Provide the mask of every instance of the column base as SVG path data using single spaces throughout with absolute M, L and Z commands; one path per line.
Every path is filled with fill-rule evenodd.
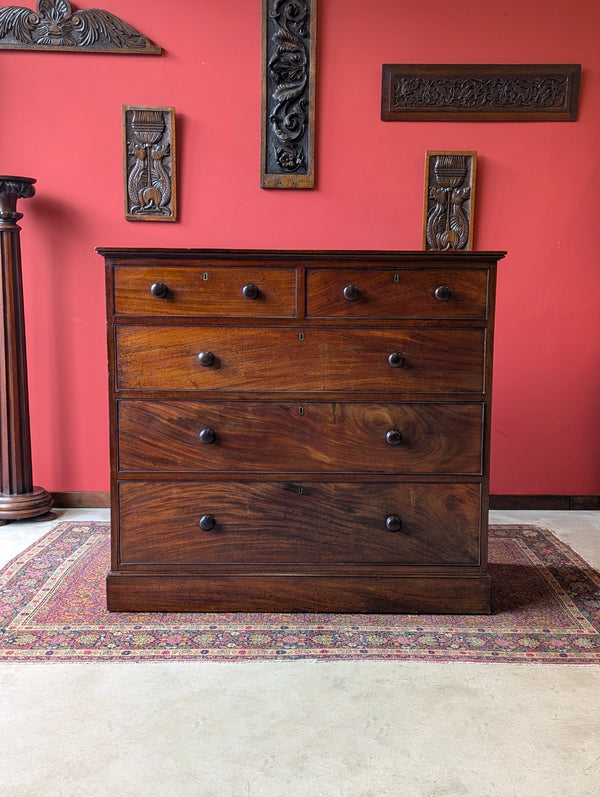
M 47 514 L 53 506 L 53 500 L 51 494 L 46 490 L 40 487 L 33 487 L 32 492 L 12 495 L 9 495 L 0 493 L 0 524 L 4 524 L 6 521 L 37 517 L 37 516 Z

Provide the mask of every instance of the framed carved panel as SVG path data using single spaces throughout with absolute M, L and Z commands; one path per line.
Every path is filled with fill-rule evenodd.
M 581 67 L 577 64 L 545 65 L 444 65 L 384 64 L 382 70 L 381 119 L 387 121 L 572 121 L 577 120 L 579 87 Z
M 262 74 L 261 89 L 261 170 L 260 183 L 262 188 L 313 188 L 315 181 L 314 167 L 315 155 L 315 100 L 316 64 L 317 0 L 261 0 L 262 22 L 261 63 Z
M 122 109 L 124 179 L 125 218 L 134 221 L 177 221 L 176 172 L 175 109 L 171 107 L 134 106 L 124 105 Z
M 476 177 L 477 153 L 473 151 L 427 151 L 425 162 L 425 179 L 423 229 L 423 249 L 441 251 L 469 251 L 473 249 L 473 229 Z

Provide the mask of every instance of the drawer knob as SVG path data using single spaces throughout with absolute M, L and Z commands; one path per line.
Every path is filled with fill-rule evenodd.
M 257 298 L 259 294 L 259 288 L 254 284 L 250 283 L 245 285 L 244 285 L 242 293 L 243 293 L 244 298 L 248 299 L 253 300 Z
M 402 527 L 402 520 L 396 515 L 389 515 L 386 519 L 386 527 L 389 531 L 394 532 L 399 532 Z
M 391 352 L 388 357 L 388 362 L 391 367 L 396 368 L 402 367 L 404 364 L 404 357 L 401 353 L 397 352 Z
M 359 293 L 359 289 L 354 285 L 349 285 L 344 288 L 343 293 L 345 299 L 349 301 L 354 301 L 358 299 Z
M 201 351 L 198 356 L 198 360 L 201 366 L 205 366 L 206 367 L 210 366 L 214 364 L 215 358 L 213 353 L 209 351 Z
M 401 432 L 395 429 L 391 429 L 386 434 L 386 441 L 388 445 L 393 446 L 397 446 L 402 443 L 403 439 Z
M 199 434 L 199 438 L 202 443 L 206 444 L 210 444 L 214 443 L 216 439 L 216 435 L 213 429 L 207 427 L 201 430 Z
M 157 298 L 165 298 L 168 294 L 169 289 L 167 285 L 161 282 L 153 283 L 150 290 L 152 295 Z
M 199 524 L 200 528 L 205 531 L 210 531 L 214 529 L 216 523 L 215 519 L 212 515 L 203 515 L 200 519 Z
M 436 288 L 434 292 L 435 297 L 438 301 L 443 302 L 447 301 L 451 298 L 452 294 L 452 290 L 447 286 L 443 285 Z

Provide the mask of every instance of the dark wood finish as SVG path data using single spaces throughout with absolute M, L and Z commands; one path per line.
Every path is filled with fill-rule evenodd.
M 138 106 L 124 105 L 122 111 L 123 160 L 125 219 L 132 221 L 163 221 L 174 222 L 177 218 L 176 144 L 175 131 L 175 109 L 171 107 Z
M 231 326 L 224 335 L 221 327 L 131 325 L 119 323 L 115 330 L 119 355 L 116 377 L 119 390 L 153 390 L 244 392 L 298 392 L 300 385 L 303 392 L 351 391 L 355 394 L 377 391 L 449 393 L 482 392 L 484 388 L 484 372 L 482 361 L 485 345 L 485 333 L 483 329 L 453 330 L 453 346 L 448 346 L 448 329 L 391 329 L 291 327 L 286 328 Z M 402 367 L 391 367 L 388 360 L 392 353 L 402 353 Z
M 368 571 L 384 562 L 405 571 L 408 564 L 477 566 L 479 562 L 480 490 L 478 484 L 350 483 L 308 481 L 302 484 L 278 481 L 264 482 L 209 482 L 189 483 L 121 481 L 119 485 L 121 538 L 120 551 L 122 564 L 180 564 L 189 568 L 203 564 L 272 565 L 276 568 L 307 563 L 327 563 L 335 570 L 350 562 Z M 389 531 L 385 522 L 392 513 L 402 519 L 402 529 L 397 533 Z M 209 534 L 203 534 L 198 521 L 208 514 L 216 520 Z
M 490 608 L 487 544 L 490 400 L 496 262 L 504 253 L 338 252 L 98 249 L 106 261 L 111 410 L 112 564 L 106 583 L 110 610 L 303 611 L 418 611 L 487 612 Z
M 142 401 L 122 400 L 118 402 L 119 466 L 121 471 L 260 472 L 305 472 L 458 473 L 480 474 L 483 425 L 482 404 L 380 404 L 308 402 L 290 403 L 257 401 L 253 402 Z
M 307 316 L 317 318 L 346 318 L 433 319 L 437 320 L 462 318 L 485 319 L 487 310 L 487 272 L 486 268 L 472 269 L 407 269 L 400 267 L 396 270 L 384 269 L 307 269 Z M 346 292 L 350 286 L 352 290 L 350 299 Z
M 79 492 L 52 492 L 52 495 L 55 507 L 60 508 L 106 508 L 110 506 L 110 492 L 105 492 L 81 491 Z
M 20 241 L 20 228 L 16 222 L 23 216 L 16 209 L 18 199 L 32 197 L 35 192 L 33 178 L 0 176 L 0 253 L 2 273 L 2 298 L 0 313 L 0 522 L 46 514 L 52 508 L 52 497 L 45 489 L 34 486 L 32 472 L 27 364 Z
M 143 602 L 144 611 L 159 612 L 218 612 L 222 611 L 247 612 L 250 605 L 257 612 L 289 612 L 292 605 L 295 612 L 372 613 L 418 613 L 487 614 L 490 610 L 490 579 L 487 573 L 469 575 L 462 572 L 456 575 L 449 573 L 430 575 L 420 572 L 407 577 L 392 577 L 378 572 L 377 577 L 313 573 L 298 576 L 296 572 L 282 575 L 264 573 L 260 578 L 229 573 L 193 575 L 185 572 L 173 579 L 161 574 L 130 572 L 126 574 L 117 572 L 111 573 L 107 595 L 108 611 L 137 612 Z
M 99 9 L 73 10 L 70 0 L 37 0 L 35 12 L 22 6 L 6 6 L 0 8 L 0 49 L 38 50 L 68 52 L 118 53 L 125 54 L 161 54 L 161 48 L 152 44 L 148 38 L 112 13 Z
M 425 161 L 425 176 L 423 230 L 423 249 L 439 251 L 458 250 L 470 251 L 473 247 L 473 238 L 477 153 L 473 151 L 460 152 L 446 151 L 427 151 Z M 439 293 L 437 299 L 444 301 Z
M 157 266 L 145 269 L 123 266 L 115 269 L 115 309 L 118 314 L 159 316 L 192 315 L 234 317 L 292 318 L 296 316 L 296 270 L 292 268 L 234 267 L 226 272 L 219 268 L 214 268 L 209 261 L 194 271 L 184 267 L 171 267 Z M 250 287 L 256 288 L 256 296 Z
M 563 495 L 495 495 L 490 497 L 490 509 L 499 510 L 580 511 L 595 511 L 600 510 L 600 496 L 594 495 L 573 496 Z
M 549 508 L 549 502 L 553 504 L 551 508 L 564 510 L 583 511 L 593 511 L 600 510 L 600 496 L 594 495 L 572 496 L 504 495 L 496 495 L 492 494 L 489 498 L 489 508 L 494 510 L 513 509 L 531 510 Z M 66 508 L 106 508 L 110 506 L 110 492 L 83 492 L 51 492 L 55 507 Z
M 576 121 L 581 66 L 577 64 L 527 64 L 523 65 L 505 64 L 384 64 L 382 70 L 381 118 L 385 121 Z
M 262 188 L 313 188 L 315 183 L 315 139 L 317 0 L 296 0 L 292 3 L 282 0 L 261 0 L 262 23 L 261 46 L 262 58 L 261 171 L 260 179 Z

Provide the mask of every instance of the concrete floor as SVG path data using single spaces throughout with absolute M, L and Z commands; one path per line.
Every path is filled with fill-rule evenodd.
M 5 797 L 92 797 L 110 794 L 119 797 L 304 797 L 461 797 L 597 797 L 600 793 L 600 666 L 305 661 L 295 662 L 97 664 L 0 664 L 0 796 Z M 491 523 L 534 523 L 551 529 L 600 570 L 600 512 L 491 512 Z M 48 523 L 19 522 L 0 528 L 0 565 L 50 529 Z M 107 510 L 58 511 L 56 519 L 108 519 Z

